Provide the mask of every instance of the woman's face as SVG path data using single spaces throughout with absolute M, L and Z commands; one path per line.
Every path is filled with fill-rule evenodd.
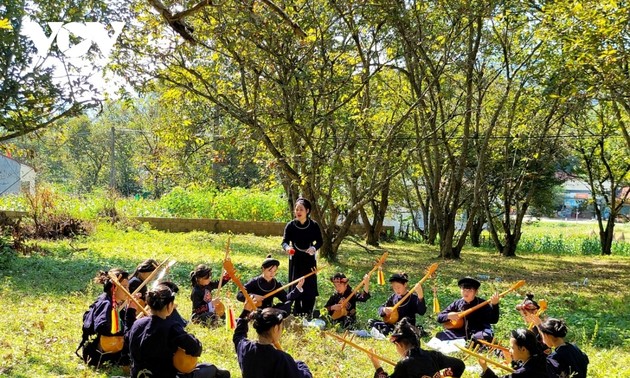
M 295 218 L 302 222 L 304 222 L 306 219 L 309 212 L 300 201 L 295 206 L 294 210 Z
M 271 281 L 275 276 L 277 272 L 278 266 L 274 265 L 273 265 L 271 267 L 263 269 L 262 271 L 262 275 L 265 280 L 267 281 Z
M 399 282 L 391 282 L 391 287 L 394 293 L 398 295 L 402 295 L 406 293 L 407 289 L 407 285 Z
M 402 357 L 406 357 L 407 355 L 407 348 L 402 344 L 398 342 L 393 343 L 395 344 L 397 353 Z
M 210 284 L 211 279 L 211 275 L 207 275 L 209 276 L 202 278 L 198 278 L 197 281 L 200 286 L 205 286 Z
M 543 332 L 540 332 L 540 334 L 542 338 L 543 343 L 549 347 L 553 347 L 553 343 L 551 339 L 551 336 Z
M 515 360 L 526 361 L 531 356 L 525 347 L 518 346 L 517 343 L 516 339 L 512 338 L 510 338 L 510 348 L 509 350 L 513 360 Z
M 128 290 L 128 279 L 124 279 L 119 281 L 121 285 L 122 286 L 116 286 L 116 292 L 115 290 L 116 300 L 118 302 L 123 302 L 127 297 L 125 291 Z
M 337 280 L 333 282 L 335 289 L 338 293 L 343 294 L 346 290 L 348 286 L 349 285 L 345 282 L 343 282 L 341 281 Z
M 471 302 L 475 297 L 477 293 L 477 290 L 473 288 L 465 286 L 461 286 L 460 289 L 461 295 L 463 299 L 467 302 Z

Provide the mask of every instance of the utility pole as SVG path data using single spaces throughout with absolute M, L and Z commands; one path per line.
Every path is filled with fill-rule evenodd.
M 115 188 L 115 129 L 113 126 L 111 129 L 111 135 L 110 156 L 110 190 L 113 192 Z

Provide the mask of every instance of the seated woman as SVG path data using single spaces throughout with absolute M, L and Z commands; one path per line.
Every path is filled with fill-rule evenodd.
M 396 326 L 389 339 L 395 344 L 397 352 L 402 358 L 396 365 L 392 374 L 388 375 L 382 368 L 379 360 L 375 356 L 370 355 L 373 365 L 376 370 L 374 377 L 379 378 L 395 377 L 398 378 L 410 378 L 442 376 L 447 376 L 460 377 L 463 373 L 465 369 L 465 365 L 462 360 L 452 357 L 447 356 L 437 351 L 428 351 L 424 350 L 420 347 L 419 334 L 419 330 L 408 321 L 408 318 L 403 318 Z
M 147 259 L 138 265 L 132 274 L 129 280 L 129 292 L 134 293 L 159 265 L 157 261 L 153 259 Z M 140 298 L 144 303 L 146 299 L 146 293 L 148 289 L 146 285 L 139 290 L 140 295 L 139 300 Z
M 531 327 L 529 327 L 536 336 L 540 347 L 547 356 L 552 350 L 543 343 L 542 337 L 537 327 L 532 327 L 534 324 L 532 320 L 533 317 L 538 318 L 537 314 L 540 309 L 540 305 L 534 300 L 534 294 L 530 293 L 527 293 L 523 301 L 515 306 L 515 309 L 520 313 L 524 320 Z
M 175 308 L 175 294 L 168 285 L 160 284 L 157 287 L 147 292 L 147 303 L 151 309 L 151 316 L 146 316 L 137 320 L 128 334 L 131 362 L 131 378 L 148 377 L 156 378 L 160 377 L 169 378 L 230 378 L 230 372 L 222 370 L 210 364 L 197 364 L 193 371 L 186 374 L 178 372 L 173 362 L 173 357 L 178 348 L 183 349 L 188 356 L 199 357 L 202 352 L 202 343 L 191 334 L 187 333 L 179 323 L 170 316 Z
M 194 323 L 201 323 L 207 325 L 213 325 L 217 323 L 218 319 L 215 309 L 217 299 L 212 297 L 212 291 L 218 288 L 220 281 L 211 281 L 212 273 L 212 269 L 204 264 L 200 264 L 194 270 L 190 272 L 190 277 L 192 288 L 190 298 L 192 302 L 192 314 L 191 321 Z M 221 278 L 221 286 L 229 281 L 230 277 L 225 272 Z M 226 317 L 223 314 L 222 318 Z
M 568 330 L 565 322 L 554 318 L 550 318 L 537 325 L 545 344 L 554 350 L 547 356 L 547 371 L 550 377 L 560 377 L 583 378 L 587 378 L 587 369 L 589 362 L 588 356 L 584 353 L 574 344 L 568 343 L 564 340 Z
M 426 304 L 424 299 L 423 290 L 421 285 L 417 285 L 415 293 L 413 293 L 397 308 L 399 321 L 407 317 L 410 324 L 416 325 L 416 314 L 423 315 L 426 313 Z M 381 317 L 385 317 L 391 315 L 392 311 L 391 307 L 397 304 L 409 291 L 408 284 L 408 275 L 405 273 L 395 273 L 390 277 L 389 282 L 394 293 L 387 299 L 386 303 L 378 308 L 378 312 Z M 367 322 L 369 327 L 374 327 L 384 335 L 388 335 L 394 328 L 396 324 L 390 324 L 379 320 L 371 319 Z
M 512 373 L 502 377 L 506 378 L 544 378 L 548 377 L 545 365 L 545 359 L 544 355 L 540 349 L 534 333 L 528 329 L 520 328 L 512 331 L 510 341 L 510 358 L 521 362 L 521 366 Z M 494 378 L 498 376 L 492 370 L 488 368 L 486 361 L 480 359 L 479 363 L 482 369 L 481 378 Z
M 259 307 L 263 309 L 270 307 L 278 308 L 290 313 L 292 302 L 301 296 L 303 291 L 304 279 L 300 280 L 295 287 L 289 294 L 283 289 L 272 295 L 263 299 L 264 296 L 283 286 L 282 283 L 275 279 L 280 262 L 268 255 L 261 265 L 261 274 L 253 278 L 244 285 L 248 293 L 257 303 L 262 303 Z M 246 297 L 239 291 L 237 295 L 237 300 L 244 302 Z M 276 299 L 280 302 L 274 305 L 274 299 Z
M 492 296 L 489 304 L 478 309 L 462 319 L 458 318 L 458 313 L 469 309 L 485 301 L 484 299 L 477 297 L 478 290 L 480 286 L 480 282 L 470 277 L 464 277 L 457 282 L 459 286 L 462 298 L 453 302 L 437 315 L 437 321 L 444 324 L 447 329 L 436 334 L 436 338 L 443 340 L 465 339 L 467 340 L 472 339 L 492 341 L 494 335 L 491 324 L 497 324 L 500 314 L 499 307 L 500 298 L 497 292 Z M 461 326 L 451 326 L 452 322 L 456 322 L 458 319 L 463 320 Z
M 356 322 L 356 302 L 365 302 L 370 298 L 369 289 L 369 276 L 365 275 L 363 279 L 364 284 L 361 291 L 352 296 L 347 302 L 346 307 L 347 314 L 336 319 L 331 319 L 331 323 L 334 325 L 340 325 L 342 328 L 347 329 L 353 328 Z M 329 299 L 325 305 L 329 316 L 333 316 L 334 312 L 341 310 L 341 303 L 354 292 L 349 286 L 349 279 L 342 273 L 337 273 L 329 279 L 334 284 L 335 292 Z
M 149 282 L 143 285 L 143 284 L 155 270 L 160 264 L 154 259 L 147 259 L 138 265 L 129 280 L 129 292 L 133 293 L 142 285 L 142 286 L 136 296 L 141 304 L 146 304 L 146 293 L 150 284 L 154 284 Z M 187 320 L 183 319 L 175 308 L 171 316 L 179 322 L 184 328 L 187 324 Z
M 241 369 L 243 378 L 309 378 L 313 377 L 307 365 L 301 361 L 295 361 L 292 356 L 280 349 L 280 341 L 283 329 L 282 322 L 287 315 L 286 311 L 270 307 L 252 312 L 253 308 L 249 307 L 249 303 L 245 301 L 245 307 L 238 320 L 233 337 L 238 362 Z M 249 320 L 253 320 L 253 326 L 258 336 L 257 342 L 247 338 Z
M 93 282 L 103 285 L 103 292 L 83 315 L 83 339 L 76 352 L 82 348 L 81 358 L 90 365 L 98 367 L 103 363 L 107 362 L 120 365 L 128 365 L 128 349 L 124 342 L 124 335 L 136 319 L 136 306 L 132 301 L 127 309 L 119 308 L 127 297 L 125 293 L 128 283 L 129 274 L 121 269 L 115 268 L 107 272 L 99 271 Z M 109 273 L 115 277 L 121 286 L 117 286 L 110 277 Z

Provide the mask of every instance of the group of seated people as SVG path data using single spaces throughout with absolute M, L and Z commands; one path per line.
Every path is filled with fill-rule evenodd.
M 202 343 L 185 329 L 187 323 L 177 311 L 175 300 L 179 288 L 172 282 L 156 282 L 149 288 L 141 287 L 149 275 L 159 264 L 150 258 L 142 263 L 131 276 L 120 268 L 98 273 L 95 281 L 103 285 L 103 292 L 84 314 L 83 340 L 79 348 L 86 363 L 97 367 L 106 362 L 130 366 L 131 377 L 230 378 L 230 372 L 211 364 L 195 362 L 202 352 Z M 239 366 L 244 378 L 263 377 L 313 377 L 309 368 L 303 361 L 297 361 L 280 347 L 284 320 L 291 311 L 291 303 L 301 295 L 304 280 L 299 280 L 289 292 L 279 289 L 283 285 L 275 278 L 280 262 L 268 256 L 261 264 L 261 274 L 251 279 L 244 285 L 252 301 L 247 300 L 241 291 L 237 298 L 245 303 L 234 332 L 233 341 Z M 390 375 L 386 373 L 374 355 L 369 355 L 375 369 L 374 377 L 408 377 L 461 376 L 466 368 L 460 359 L 421 348 L 422 327 L 416 327 L 416 314 L 425 315 L 426 307 L 422 285 L 418 284 L 410 291 L 407 274 L 397 272 L 388 279 L 393 293 L 378 310 L 381 319 L 371 319 L 368 324 L 389 338 L 401 358 Z M 564 341 L 568 329 L 562 320 L 550 318 L 543 321 L 536 315 L 536 302 L 529 296 L 519 310 L 526 320 L 534 324 L 532 329 L 516 329 L 511 332 L 509 352 L 505 357 L 511 360 L 515 371 L 505 377 L 586 377 L 588 358 L 578 347 Z M 499 321 L 500 296 L 495 293 L 488 302 L 476 296 L 481 283 L 469 276 L 458 280 L 461 296 L 437 315 L 437 321 L 444 324 L 460 320 L 458 314 L 484 302 L 488 303 L 464 317 L 461 325 L 438 332 L 435 336 L 441 340 L 463 339 L 492 341 L 495 337 L 491 326 Z M 325 305 L 328 322 L 343 329 L 356 327 L 356 303 L 369 300 L 369 275 L 364 276 L 360 290 L 351 290 L 347 276 L 337 272 L 329 279 L 336 289 Z M 217 282 L 211 279 L 211 269 L 201 264 L 190 273 L 192 310 L 191 321 L 215 326 L 220 318 L 217 299 L 212 297 L 212 291 L 231 279 L 225 273 Z M 483 377 L 497 377 L 484 360 L 479 359 Z M 250 321 L 257 334 L 257 341 L 246 338 Z M 183 358 L 191 368 L 182 369 L 177 363 Z M 392 311 L 397 315 L 392 323 Z

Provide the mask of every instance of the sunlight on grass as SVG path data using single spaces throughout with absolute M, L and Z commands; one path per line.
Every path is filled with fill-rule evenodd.
M 177 261 L 169 275 L 180 287 L 178 310 L 187 318 L 191 312 L 189 273 L 198 263 L 209 263 L 217 277 L 229 235 L 200 232 L 172 234 L 148 230 L 118 229 L 108 224 L 99 224 L 95 234 L 74 242 L 37 242 L 44 253 L 15 258 L 7 269 L 0 271 L 0 327 L 0 375 L 10 377 L 102 377 L 124 374 L 120 368 L 108 368 L 98 372 L 86 367 L 73 353 L 81 337 L 81 316 L 102 289 L 90 282 L 97 270 L 118 266 L 131 271 L 145 258 L 152 257 L 160 261 L 170 257 Z M 627 315 L 625 295 L 629 282 L 630 258 L 617 256 L 572 256 L 519 252 L 516 258 L 506 259 L 487 249 L 465 249 L 459 261 L 436 261 L 437 247 L 400 242 L 381 245 L 391 253 L 384 267 L 386 277 L 397 271 L 408 272 L 411 284 L 417 282 L 431 263 L 439 262 L 437 278 L 424 284 L 425 297 L 430 309 L 433 298 L 432 288 L 435 284 L 442 308 L 459 296 L 456 280 L 465 274 L 481 278 L 480 297 L 488 298 L 495 289 L 502 291 L 518 280 L 527 279 L 527 285 L 517 293 L 506 295 L 501 302 L 502 319 L 495 328 L 498 339 L 505 344 L 510 329 L 524 326 L 524 322 L 513 309 L 527 291 L 533 292 L 538 300 L 544 298 L 549 301 L 548 314 L 566 319 L 570 327 L 569 340 L 576 342 L 590 357 L 589 378 L 630 376 L 630 320 Z M 282 343 L 284 349 L 310 366 L 316 377 L 367 377 L 373 374 L 370 360 L 361 352 L 347 346 L 342 352 L 340 343 L 324 336 L 315 329 L 303 329 L 298 319 L 297 324 L 287 326 Z M 280 237 L 257 237 L 250 235 L 231 236 L 231 257 L 244 281 L 260 273 L 260 262 L 270 253 L 281 260 L 278 278 L 286 283 L 288 260 L 280 248 Z M 345 271 L 354 287 L 383 251 L 368 252 L 353 243 L 344 243 L 340 250 L 340 261 L 336 264 L 320 263 L 324 268 L 319 280 L 320 294 L 317 304 L 320 308 L 334 289 L 327 278 L 337 271 Z M 232 333 L 223 327 L 212 329 L 192 324 L 187 328 L 205 344 L 200 361 L 213 363 L 229 369 L 234 377 L 240 377 L 231 339 Z M 375 277 L 371 284 L 372 300 L 359 304 L 359 322 L 364 326 L 391 292 L 388 286 L 377 286 Z M 399 358 L 390 342 L 370 339 L 354 339 L 359 343 L 394 361 Z M 432 334 L 441 329 L 429 309 L 428 314 L 417 319 Z M 238 316 L 243 305 L 234 300 L 236 290 L 233 284 L 228 284 L 223 292 Z M 473 360 L 467 360 L 469 367 L 477 365 Z M 463 377 L 478 376 L 467 371 Z

